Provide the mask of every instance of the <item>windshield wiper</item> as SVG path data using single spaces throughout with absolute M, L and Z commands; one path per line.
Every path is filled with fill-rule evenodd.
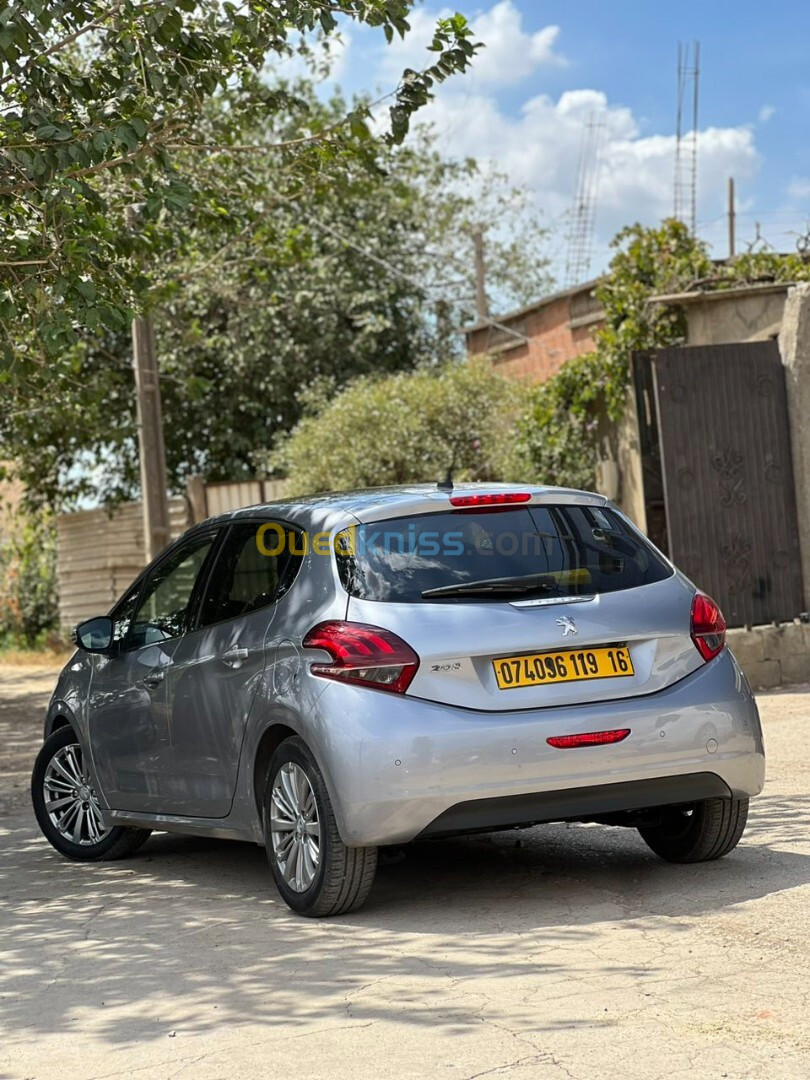
M 427 599 L 448 596 L 481 596 L 506 594 L 521 595 L 531 592 L 552 590 L 558 587 L 558 582 L 546 575 L 530 575 L 526 576 L 507 577 L 460 583 L 426 590 L 421 593 L 422 599 Z

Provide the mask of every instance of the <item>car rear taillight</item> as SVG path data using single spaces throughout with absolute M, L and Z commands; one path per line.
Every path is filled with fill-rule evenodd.
M 525 492 L 503 492 L 499 493 L 466 495 L 451 496 L 450 501 L 451 505 L 458 508 L 470 508 L 519 504 L 529 502 L 531 498 L 531 493 Z
M 603 731 L 561 736 L 548 737 L 546 742 L 557 749 L 614 744 L 622 741 L 630 735 L 631 729 L 616 729 Z
M 401 694 L 405 693 L 415 675 L 419 665 L 419 657 L 407 643 L 390 631 L 372 625 L 343 621 L 327 621 L 314 626 L 305 636 L 302 643 L 304 648 L 322 649 L 330 655 L 332 661 L 311 663 L 310 670 L 318 676 Z
M 719 654 L 724 649 L 726 633 L 726 622 L 718 605 L 710 597 L 698 591 L 694 597 L 692 604 L 690 633 L 694 643 L 704 660 L 708 662 Z

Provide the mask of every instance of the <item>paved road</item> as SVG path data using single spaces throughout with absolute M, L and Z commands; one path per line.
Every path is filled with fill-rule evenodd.
M 769 755 L 769 778 L 742 845 L 725 861 L 700 867 L 673 867 L 656 860 L 632 831 L 556 826 L 488 838 L 425 844 L 381 871 L 368 905 L 354 916 L 323 922 L 296 919 L 276 897 L 262 851 L 254 846 L 157 835 L 129 862 L 83 866 L 63 861 L 40 839 L 32 823 L 25 787 L 52 675 L 0 670 L 0 790 L 0 1075 L 15 1080 L 99 1080 L 113 1076 L 164 1080 L 239 1080 L 257 1077 L 345 1080 L 452 1078 L 679 1080 L 810 1077 L 810 838 L 810 693 L 780 693 L 761 698 Z

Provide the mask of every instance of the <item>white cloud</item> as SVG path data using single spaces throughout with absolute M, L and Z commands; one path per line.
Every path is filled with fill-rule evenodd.
M 499 88 L 523 79 L 537 69 L 562 62 L 554 51 L 559 28 L 551 26 L 531 35 L 524 30 L 520 13 L 511 0 L 500 0 L 473 19 L 474 32 L 489 45 L 474 59 L 474 74 L 457 77 L 438 87 L 435 100 L 418 114 L 414 123 L 432 125 L 443 153 L 491 162 L 516 184 L 533 191 L 538 207 L 557 228 L 558 261 L 564 262 L 564 240 L 569 213 L 575 198 L 583 136 L 591 117 L 600 124 L 601 145 L 593 271 L 602 270 L 608 258 L 609 242 L 619 229 L 636 221 L 651 225 L 672 214 L 676 136 L 646 132 L 630 107 L 610 102 L 605 93 L 595 89 L 570 89 L 557 97 L 540 93 L 527 99 L 517 114 L 500 106 Z M 733 175 L 740 185 L 755 175 L 760 162 L 751 126 L 708 128 L 698 132 L 698 221 L 720 220 L 725 208 L 727 178 Z M 379 76 L 389 84 L 405 66 L 423 66 L 422 43 L 428 40 L 437 14 L 418 9 L 412 16 L 413 34 L 382 56 Z M 716 239 L 718 255 L 725 251 L 722 224 L 701 231 L 710 242 Z
M 766 104 L 761 107 L 758 113 L 758 119 L 759 123 L 764 124 L 768 122 L 772 118 L 776 111 L 774 106 Z
M 623 226 L 638 220 L 651 225 L 672 213 L 675 146 L 675 135 L 644 135 L 630 108 L 611 104 L 603 92 L 587 89 L 564 92 L 557 100 L 542 94 L 527 101 L 517 117 L 505 115 L 492 95 L 469 95 L 448 88 L 419 116 L 419 123 L 432 123 L 442 148 L 449 154 L 491 160 L 516 183 L 534 191 L 538 206 L 553 220 L 565 216 L 575 197 L 583 132 L 592 117 L 602 124 L 597 210 L 596 248 L 604 252 L 611 237 Z M 734 175 L 741 182 L 755 174 L 759 159 L 749 127 L 731 128 L 708 128 L 698 133 L 698 217 L 702 219 L 722 212 L 727 176 Z
M 472 69 L 464 81 L 475 85 L 502 86 L 514 84 L 528 77 L 539 67 L 565 64 L 565 59 L 553 50 L 560 32 L 558 25 L 549 25 L 532 34 L 524 30 L 522 15 L 512 0 L 499 0 L 494 5 L 471 20 L 471 27 L 475 39 L 486 46 L 477 53 Z M 453 9 L 445 8 L 438 12 L 416 9 L 409 17 L 411 31 L 403 40 L 397 39 L 386 49 L 380 69 L 381 78 L 387 83 L 397 80 L 406 66 L 418 71 L 432 63 L 432 54 L 427 51 L 438 18 L 447 17 L 453 13 Z
M 511 0 L 502 0 L 491 9 L 472 20 L 472 28 L 476 39 L 484 43 L 485 48 L 479 51 L 472 70 L 472 77 L 479 82 L 494 85 L 515 83 L 532 74 L 538 66 L 563 65 L 564 59 L 553 51 L 561 28 L 551 24 L 532 34 L 528 34 L 523 30 L 521 13 L 517 10 Z
M 806 200 L 810 199 L 810 177 L 794 177 L 788 186 L 788 196 L 793 200 Z
M 309 44 L 313 51 L 312 63 L 296 51 L 291 56 L 278 59 L 268 65 L 268 71 L 274 76 L 289 80 L 300 78 L 314 79 L 328 90 L 339 84 L 348 71 L 352 38 L 348 24 L 344 21 L 341 25 L 339 32 L 322 42 L 309 38 Z
M 555 51 L 560 29 L 553 25 L 534 33 L 527 32 L 513 0 L 492 2 L 471 21 L 476 34 L 488 46 L 476 56 L 471 73 L 453 78 L 437 88 L 435 101 L 418 113 L 413 123 L 432 125 L 443 153 L 458 157 L 473 157 L 493 164 L 517 185 L 528 188 L 555 231 L 553 255 L 557 277 L 562 277 L 565 259 L 565 236 L 576 191 L 583 135 L 592 116 L 601 126 L 601 147 L 592 272 L 600 272 L 609 260 L 609 242 L 620 228 L 638 221 L 649 226 L 672 214 L 676 142 L 674 134 L 650 132 L 629 107 L 613 102 L 599 89 L 572 88 L 556 96 L 536 92 L 515 112 L 513 92 L 503 108 L 500 95 L 503 88 L 534 75 L 532 86 L 543 85 L 548 68 L 566 63 Z M 733 176 L 742 192 L 761 164 L 752 124 L 702 130 L 698 131 L 697 212 L 700 234 L 723 256 L 726 246 L 724 217 L 728 176 Z M 378 81 L 389 88 L 406 66 L 421 68 L 431 55 L 423 51 L 439 14 L 419 9 L 411 14 L 412 34 L 381 54 Z M 775 111 L 766 104 L 759 112 L 759 123 L 765 123 Z M 795 192 L 806 192 L 802 178 L 794 182 Z M 747 205 L 741 197 L 738 210 Z

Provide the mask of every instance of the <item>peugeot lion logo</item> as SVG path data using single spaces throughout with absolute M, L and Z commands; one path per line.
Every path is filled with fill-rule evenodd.
M 567 616 L 564 616 L 556 620 L 556 625 L 563 629 L 563 638 L 570 634 L 575 635 L 579 632 L 573 619 Z

